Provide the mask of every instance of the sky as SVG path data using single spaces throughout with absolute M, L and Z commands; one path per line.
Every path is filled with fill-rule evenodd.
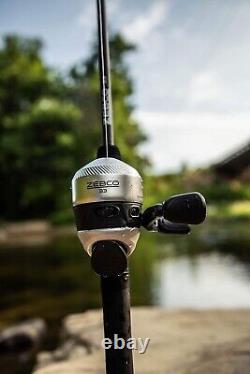
M 137 45 L 137 51 L 127 58 L 131 76 L 135 83 L 135 91 L 133 99 L 135 103 L 135 116 L 149 139 L 139 150 L 150 156 L 153 162 L 153 167 L 156 172 L 174 172 L 184 165 L 195 167 L 206 166 L 219 160 L 250 140 L 250 0 L 244 0 L 125 0 L 106 0 L 110 33 L 119 31 L 129 40 Z M 0 36 L 9 33 L 17 33 L 27 36 L 36 36 L 43 39 L 45 46 L 43 54 L 49 64 L 65 71 L 73 64 L 80 61 L 87 56 L 96 37 L 96 12 L 94 0 L 0 0 Z

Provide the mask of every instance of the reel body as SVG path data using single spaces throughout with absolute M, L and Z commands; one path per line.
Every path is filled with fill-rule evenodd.
M 114 241 L 121 244 L 129 256 L 134 250 L 140 234 L 141 218 L 141 209 L 143 201 L 143 194 L 142 179 L 138 172 L 132 167 L 125 163 L 113 157 L 101 157 L 89 163 L 76 172 L 72 180 L 72 193 L 73 207 L 78 234 L 80 240 L 87 253 L 91 256 L 94 245 L 100 241 Z

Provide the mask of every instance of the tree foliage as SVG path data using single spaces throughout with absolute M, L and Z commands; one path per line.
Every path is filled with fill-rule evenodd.
M 71 124 L 77 121 L 79 117 L 79 109 L 69 101 L 63 98 L 66 88 L 64 83 L 54 71 L 46 66 L 41 57 L 41 42 L 37 40 L 30 40 L 14 36 L 5 38 L 3 47 L 0 53 L 0 150 L 1 189 L 0 202 L 3 210 L 2 219 L 15 219 L 29 217 L 45 217 L 57 207 L 64 190 L 65 181 L 74 166 L 68 154 L 72 153 L 73 139 L 71 131 Z
M 95 156 L 96 150 L 101 141 L 99 83 L 97 61 L 97 47 L 93 46 L 93 51 L 88 59 L 82 63 L 73 67 L 68 76 L 63 77 L 56 71 L 45 64 L 41 55 L 42 45 L 41 40 L 24 38 L 17 36 L 6 36 L 0 52 L 0 190 L 1 219 L 9 220 L 50 216 L 53 212 L 70 209 L 70 180 L 74 171 Z M 133 106 L 130 101 L 133 93 L 133 83 L 130 77 L 124 59 L 127 52 L 134 51 L 134 47 L 123 40 L 121 36 L 117 35 L 111 39 L 111 53 L 113 102 L 116 142 L 120 149 L 124 160 L 137 167 L 142 171 L 147 161 L 138 155 L 137 147 L 145 138 L 138 125 L 132 118 Z

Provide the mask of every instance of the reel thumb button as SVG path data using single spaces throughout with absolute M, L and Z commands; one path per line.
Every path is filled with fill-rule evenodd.
M 132 218 L 136 218 L 139 217 L 140 213 L 140 208 L 137 206 L 133 206 L 129 209 L 129 213 Z

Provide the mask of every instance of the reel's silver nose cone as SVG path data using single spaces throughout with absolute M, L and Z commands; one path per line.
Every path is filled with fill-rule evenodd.
M 72 198 L 78 233 L 79 238 L 85 250 L 91 257 L 93 245 L 97 242 L 104 240 L 117 241 L 123 245 L 128 255 L 134 250 L 140 233 L 140 213 L 143 200 L 143 192 L 142 179 L 138 172 L 131 166 L 121 161 L 114 158 L 100 158 L 91 162 L 77 171 L 72 180 Z
M 116 201 L 135 202 L 142 203 L 143 199 L 143 190 L 141 177 L 136 169 L 125 163 L 114 158 L 100 158 L 91 162 L 77 171 L 72 180 L 72 198 L 74 206 L 79 204 L 104 201 Z

